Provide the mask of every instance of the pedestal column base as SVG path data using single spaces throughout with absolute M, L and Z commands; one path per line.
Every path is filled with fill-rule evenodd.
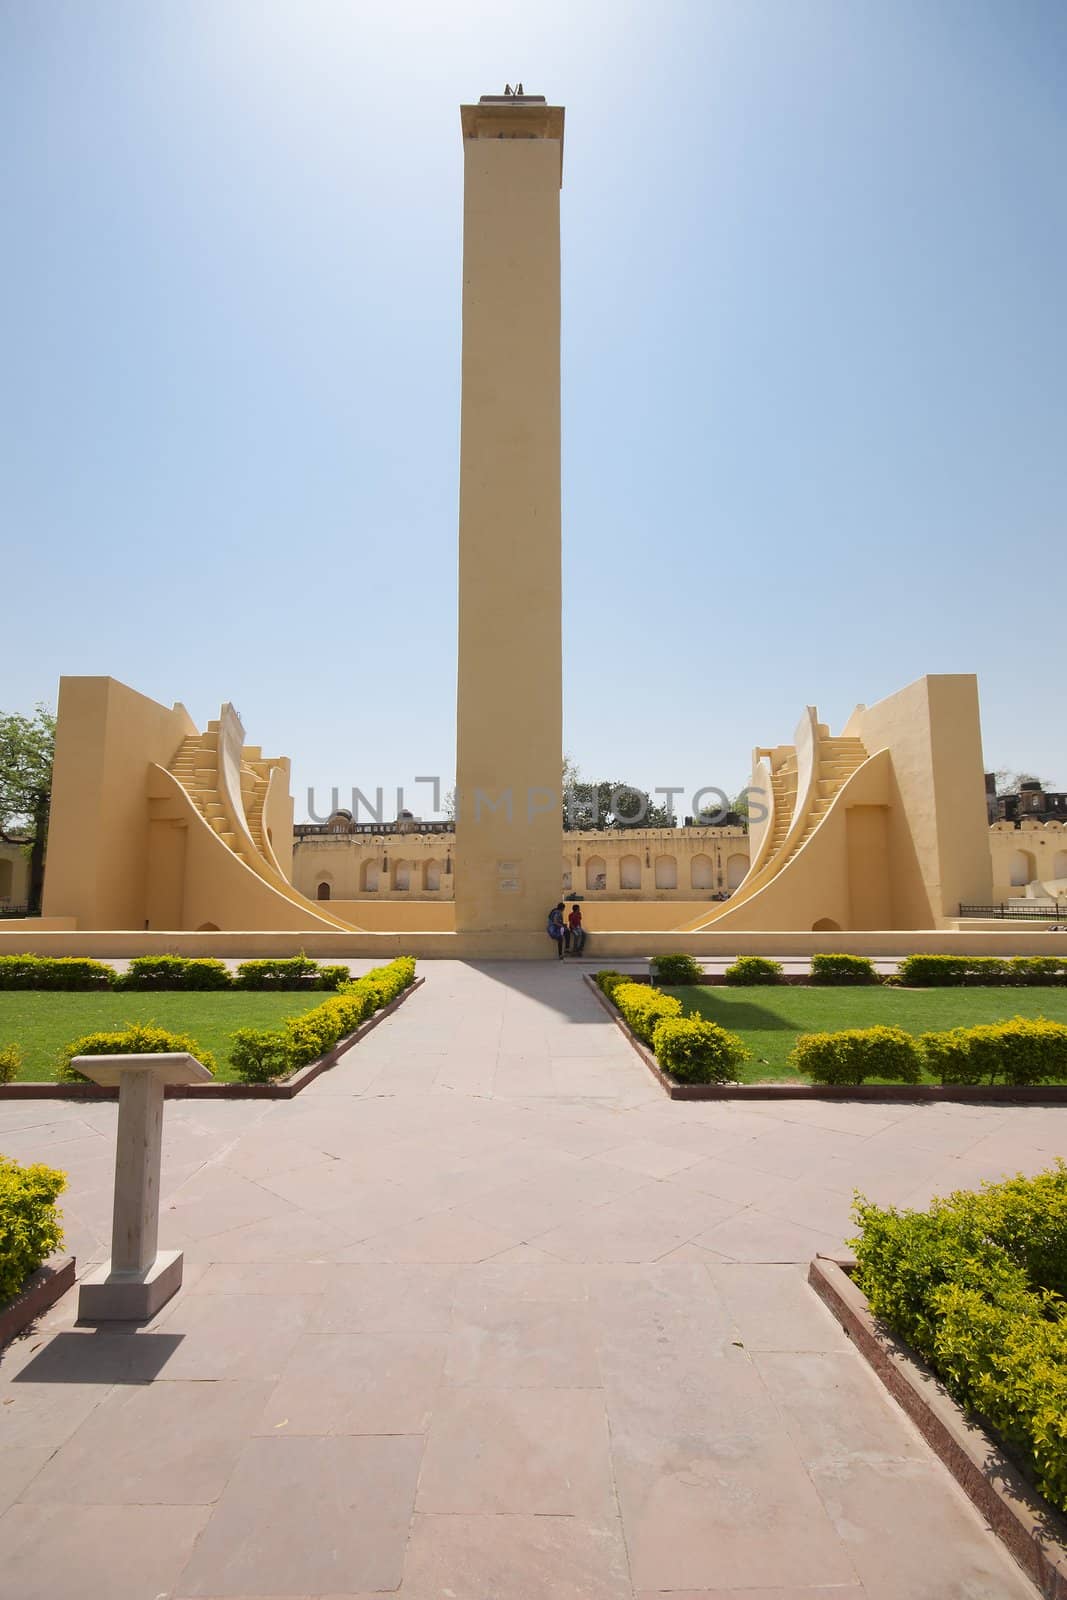
M 78 1321 L 148 1320 L 171 1298 L 181 1285 L 183 1270 L 183 1253 L 179 1251 L 161 1251 L 143 1273 L 121 1272 L 112 1274 L 110 1261 L 86 1275 L 79 1286 Z

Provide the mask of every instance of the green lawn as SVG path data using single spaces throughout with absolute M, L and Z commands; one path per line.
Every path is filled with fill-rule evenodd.
M 754 1057 L 742 1067 L 742 1081 L 808 1082 L 786 1063 L 798 1033 L 836 1030 L 882 1024 L 899 1026 L 912 1034 L 1005 1020 L 1016 1015 L 1036 1017 L 1067 1023 L 1067 989 L 1054 987 L 905 990 L 879 987 L 816 987 L 766 986 L 742 988 L 679 985 L 665 991 L 681 998 L 685 1014 L 698 1014 L 740 1035 Z
M 0 1045 L 18 1043 L 25 1054 L 20 1080 L 44 1081 L 53 1078 L 56 1058 L 61 1048 L 85 1033 L 123 1028 L 129 1022 L 152 1022 L 173 1031 L 188 1033 L 200 1046 L 216 1055 L 218 1079 L 232 1080 L 236 1077 L 227 1064 L 229 1036 L 239 1027 L 273 1027 L 289 1016 L 305 1012 L 328 997 L 317 993 L 212 992 L 90 993 L 11 990 L 0 992 Z

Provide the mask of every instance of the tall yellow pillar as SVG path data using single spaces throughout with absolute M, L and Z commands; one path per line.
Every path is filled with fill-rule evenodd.
M 459 564 L 456 885 L 456 931 L 524 933 L 541 938 L 534 953 L 555 954 L 543 931 L 547 912 L 561 897 L 560 801 L 562 749 L 560 401 L 560 196 L 564 111 L 536 96 L 490 97 L 461 108 L 465 160 Z M 519 949 L 517 941 L 504 940 L 501 949 Z

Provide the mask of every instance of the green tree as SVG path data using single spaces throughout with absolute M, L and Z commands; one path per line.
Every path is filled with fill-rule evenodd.
M 28 841 L 30 861 L 29 910 L 39 913 L 43 888 L 45 851 L 50 804 L 55 740 L 55 716 L 42 704 L 38 704 L 32 718 L 16 713 L 0 714 L 0 835 L 16 834 Z
M 677 819 L 668 807 L 652 803 L 649 793 L 634 784 L 608 781 L 584 782 L 571 762 L 566 762 L 564 768 L 563 825 L 565 832 L 579 829 L 672 828 L 677 827 Z

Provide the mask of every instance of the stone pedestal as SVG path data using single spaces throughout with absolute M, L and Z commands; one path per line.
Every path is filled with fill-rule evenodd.
M 184 1052 L 117 1056 L 76 1056 L 72 1065 L 93 1082 L 119 1089 L 119 1101 L 111 1258 L 84 1278 L 79 1289 L 79 1321 L 147 1320 L 176 1292 L 182 1281 L 182 1252 L 157 1250 L 164 1089 L 168 1085 L 210 1080 L 211 1072 L 192 1056 Z

